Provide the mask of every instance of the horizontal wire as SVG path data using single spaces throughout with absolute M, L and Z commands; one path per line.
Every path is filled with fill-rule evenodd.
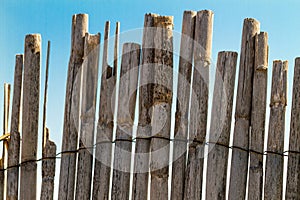
M 281 153 L 272 151 L 268 151 L 260 152 L 255 150 L 242 148 L 243 147 L 233 146 L 229 146 L 224 144 L 218 143 L 208 142 L 205 144 L 214 144 L 220 146 L 222 146 L 229 149 L 236 149 L 249 153 L 253 153 L 261 155 L 276 154 L 274 155 L 285 156 L 289 156 L 285 153 L 291 153 L 300 154 L 300 152 L 294 151 L 285 151 Z
M 289 156 L 288 153 L 299 154 L 300 156 L 300 151 L 296 151 L 288 150 L 281 153 L 271 151 L 267 151 L 261 152 L 255 150 L 242 148 L 242 147 L 235 146 L 231 146 L 224 144 L 216 142 L 206 142 L 204 143 L 197 140 L 184 139 L 168 138 L 160 136 L 151 136 L 149 137 L 137 137 L 130 139 L 117 139 L 113 141 L 103 141 L 95 143 L 93 146 L 89 147 L 81 147 L 75 150 L 68 150 L 57 153 L 55 156 L 51 157 L 43 157 L 38 159 L 34 159 L 23 161 L 16 165 L 5 167 L 7 168 L 1 169 L 0 170 L 1 171 L 5 171 L 9 169 L 14 168 L 21 167 L 29 163 L 34 163 L 42 161 L 57 159 L 61 159 L 60 155 L 61 156 L 62 156 L 66 154 L 76 154 L 81 151 L 90 149 L 91 150 L 95 149 L 99 144 L 113 144 L 119 141 L 136 142 L 137 139 L 143 139 L 150 140 L 154 138 L 168 140 L 168 141 L 177 142 L 177 141 L 184 142 L 191 145 L 195 145 L 195 143 L 207 145 L 211 144 L 221 146 L 228 149 L 236 149 L 249 153 L 253 153 L 261 155 L 266 156 L 269 154 L 273 154 L 278 155 L 283 157 L 288 156 Z

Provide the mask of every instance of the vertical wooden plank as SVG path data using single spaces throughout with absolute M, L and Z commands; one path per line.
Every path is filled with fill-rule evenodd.
M 236 67 L 238 54 L 235 52 L 225 52 L 219 52 L 215 79 L 212 110 L 211 125 L 209 139 L 209 151 L 207 163 L 206 192 L 206 199 L 209 200 L 222 199 L 226 199 L 226 181 L 227 173 L 228 155 L 229 149 L 228 149 L 230 137 L 232 113 L 233 102 L 233 98 L 235 82 Z
M 173 93 L 172 89 L 173 87 L 173 16 L 157 16 L 154 20 L 155 33 L 154 38 L 154 43 L 155 53 L 154 58 L 153 85 L 152 130 L 152 136 L 150 147 L 151 155 L 150 160 L 151 182 L 150 195 L 151 199 L 168 199 L 168 188 L 169 166 L 169 155 L 171 120 L 172 99 Z
M 212 41 L 213 25 L 213 11 L 208 10 L 197 11 L 195 32 L 194 61 L 194 68 L 192 88 L 191 110 L 190 117 L 190 140 L 195 140 L 189 145 L 188 156 L 188 163 L 186 171 L 185 190 L 184 199 L 200 199 L 202 195 L 203 168 L 204 154 L 204 145 L 207 129 L 208 96 L 209 88 L 209 68 L 211 60 Z
M 300 152 L 300 115 L 300 88 L 299 90 L 300 84 L 300 58 L 296 58 L 295 61 L 294 73 L 293 90 L 292 104 L 291 115 L 290 129 L 289 152 L 288 162 L 287 179 L 286 194 L 285 198 L 288 200 L 300 199 L 300 154 L 295 152 Z
M 50 45 L 51 45 L 50 41 L 48 41 L 47 50 L 46 67 L 46 74 L 45 79 L 44 94 L 43 111 L 43 121 L 42 138 L 42 148 L 43 158 L 44 156 L 44 148 L 46 144 L 46 138 L 47 138 L 45 134 L 46 128 L 46 121 L 47 101 L 48 83 L 49 66 L 50 52 Z
M 37 158 L 38 127 L 39 109 L 40 81 L 40 66 L 41 44 L 41 36 L 38 34 L 31 34 L 26 36 L 25 41 L 24 71 L 23 97 L 22 114 L 22 147 L 21 162 L 27 162 L 21 165 L 20 190 L 20 199 L 24 200 L 31 199 L 36 199 L 37 169 L 37 165 L 35 161 Z
M 248 18 L 244 20 L 242 37 L 241 48 L 238 83 L 236 103 L 235 119 L 235 123 L 233 139 L 233 146 L 232 154 L 230 179 L 229 188 L 229 200 L 236 199 L 244 199 L 246 195 L 246 190 L 248 167 L 248 159 L 249 137 L 249 133 L 251 117 L 252 95 L 253 81 L 253 77 L 255 57 L 255 35 L 259 32 L 260 26 L 259 22 L 254 19 Z
M 76 194 L 75 199 L 90 199 L 91 193 L 92 174 L 93 160 L 93 156 L 94 132 L 95 118 L 96 106 L 96 102 L 98 79 L 99 54 L 100 48 L 100 34 L 92 35 L 87 32 L 85 36 L 84 51 L 84 60 L 82 70 L 82 84 L 81 93 L 82 97 L 81 102 L 81 111 L 80 118 L 81 120 L 79 146 L 77 171 L 76 190 Z
M 110 177 L 112 153 L 112 140 L 114 124 L 114 118 L 115 96 L 114 92 L 116 81 L 116 76 L 117 75 L 113 74 L 114 70 L 111 66 L 108 65 L 108 47 L 109 33 L 110 23 L 108 20 L 105 25 L 104 42 L 103 52 L 102 69 L 102 73 L 100 95 L 99 116 L 97 128 L 96 144 L 95 159 L 94 176 L 93 183 L 93 199 L 102 200 L 109 198 L 109 189 Z
M 3 112 L 4 110 L 3 115 L 3 135 L 7 134 L 8 132 L 8 126 L 9 116 L 10 100 L 10 84 L 6 83 L 4 83 L 4 105 Z M 5 158 L 7 151 L 7 144 L 5 144 L 3 150 L 4 150 L 3 153 L 5 155 L 3 155 Z
M 49 65 L 50 53 L 50 41 L 48 41 L 47 52 L 46 69 L 44 94 L 43 115 L 43 122 L 42 153 L 43 157 L 42 164 L 42 184 L 41 188 L 40 199 L 46 200 L 51 199 L 53 199 L 54 187 L 55 167 L 56 161 L 55 156 L 56 158 L 56 147 L 55 143 L 49 140 L 49 131 L 46 127 L 47 96 L 48 86 Z
M 64 122 L 63 133 L 62 148 L 62 152 L 67 151 L 72 151 L 77 150 L 78 144 L 79 110 L 80 96 L 81 74 L 81 69 L 83 60 L 84 52 L 84 38 L 85 34 L 88 30 L 88 15 L 84 14 L 80 14 L 76 15 L 73 15 L 72 24 L 72 37 L 71 52 L 68 69 L 68 74 L 66 90 L 65 105 Z M 59 188 L 59 200 L 72 199 L 74 198 L 75 185 L 76 153 L 65 153 L 67 154 L 62 154 L 61 158 Z
M 157 15 L 155 14 L 145 14 L 144 25 L 142 47 L 142 65 L 140 66 L 139 89 L 139 115 L 137 131 L 136 142 L 134 165 L 133 186 L 132 200 L 147 199 L 148 195 L 149 162 L 150 139 L 146 139 L 151 136 L 151 126 L 152 110 L 151 110 L 153 99 L 153 74 L 154 52 L 154 33 L 153 28 L 154 24 L 154 20 Z
M 0 199 L 6 199 L 6 191 L 5 189 L 7 185 L 6 182 L 6 170 L 3 170 L 7 168 L 7 159 L 8 147 L 8 143 L 7 139 L 4 139 L 3 142 L 3 148 L 1 161 L 0 166 L 1 166 L 0 169 L 2 169 L 0 172 Z M 4 86 L 4 98 L 3 117 L 3 135 L 4 137 L 7 133 L 8 135 L 8 123 L 9 117 L 10 97 L 10 84 L 5 83 Z
M 130 183 L 131 150 L 132 148 L 132 133 L 134 120 L 136 101 L 136 92 L 138 80 L 138 72 L 140 60 L 140 53 L 141 49 L 139 44 L 131 43 L 125 43 L 123 46 L 121 69 L 119 87 L 119 95 L 117 118 L 116 142 L 115 147 L 114 163 L 114 167 L 112 189 L 112 199 L 115 200 L 123 199 L 124 200 L 129 199 Z
M 7 200 L 18 200 L 19 169 L 18 165 L 20 161 L 20 109 L 22 88 L 23 60 L 23 55 L 16 55 L 14 78 L 13 100 L 12 105 L 11 124 L 10 139 L 8 149 L 8 160 L 7 181 Z M 11 167 L 16 166 L 18 167 Z
M 183 17 L 182 28 L 181 43 L 180 50 L 179 67 L 178 82 L 177 93 L 176 112 L 175 127 L 173 148 L 172 179 L 171 195 L 171 199 L 178 200 L 182 200 L 184 193 L 184 186 L 186 163 L 186 159 L 187 143 L 186 143 L 188 132 L 188 116 L 190 101 L 191 77 L 193 58 L 194 37 L 196 12 L 192 11 L 184 11 Z
M 287 97 L 287 73 L 288 61 L 280 61 L 278 60 L 273 62 L 272 79 L 271 95 L 270 106 L 270 113 L 269 126 L 267 150 L 268 152 L 266 162 L 265 182 L 264 193 L 264 199 L 267 200 L 271 199 L 274 200 L 278 199 L 282 200 L 283 180 L 283 161 L 284 163 L 283 154 L 285 127 L 285 116 Z
M 251 119 L 251 130 L 249 147 L 250 151 L 250 164 L 249 171 L 248 194 L 248 199 L 261 199 L 263 194 L 263 159 L 264 147 L 265 125 L 266 112 L 267 82 L 268 76 L 267 72 L 268 66 L 268 36 L 266 32 L 262 32 L 255 36 L 255 66 L 253 80 L 252 104 Z
M 119 53 L 119 46 L 120 30 L 120 22 L 116 22 L 115 36 L 114 47 L 114 67 L 113 65 L 114 71 L 114 75 L 117 76 L 118 63 Z
M 42 165 L 42 184 L 40 198 L 42 200 L 53 200 L 54 188 L 55 167 L 56 163 L 56 147 L 55 143 L 49 140 L 49 131 L 46 127 L 45 130 L 45 137 L 44 156 L 45 160 L 43 160 Z

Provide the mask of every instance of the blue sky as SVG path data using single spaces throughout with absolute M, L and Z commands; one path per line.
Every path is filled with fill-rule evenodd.
M 174 29 L 180 33 L 182 17 L 184 10 L 197 10 L 209 9 L 214 11 L 213 50 L 212 54 L 214 62 L 218 51 L 226 50 L 239 51 L 240 45 L 243 19 L 251 16 L 261 22 L 261 30 L 269 33 L 269 66 L 271 66 L 274 59 L 289 60 L 289 91 L 291 91 L 294 60 L 299 55 L 300 45 L 300 14 L 299 10 L 300 2 L 291 0 L 283 1 L 275 0 L 271 1 L 265 0 L 159 0 L 51 0 L 1 0 L 0 7 L 0 91 L 2 91 L 4 82 L 13 83 L 13 79 L 15 55 L 24 51 L 24 39 L 26 34 L 39 32 L 42 36 L 42 58 L 41 89 L 44 89 L 45 61 L 47 40 L 51 40 L 52 45 L 50 65 L 47 124 L 50 129 L 51 138 L 55 141 L 60 152 L 63 120 L 64 103 L 68 61 L 70 53 L 71 23 L 72 15 L 78 13 L 89 13 L 89 33 L 103 33 L 105 20 L 111 20 L 111 35 L 114 31 L 114 25 L 116 21 L 121 21 L 121 32 L 127 31 L 138 28 L 143 28 L 144 14 L 151 12 L 163 15 L 174 15 Z M 0 94 L 0 113 L 2 113 L 3 98 Z M 269 81 L 271 76 L 271 67 L 269 71 Z M 288 107 L 287 116 L 291 115 Z M 289 106 L 291 98 L 289 93 Z M 0 122 L 3 116 L 0 115 Z M 41 92 L 41 101 L 43 96 Z

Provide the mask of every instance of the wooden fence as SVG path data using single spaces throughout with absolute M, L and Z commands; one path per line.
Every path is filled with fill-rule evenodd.
M 300 58 L 295 59 L 291 121 L 289 126 L 290 130 L 289 150 L 285 152 L 283 147 L 285 135 L 285 116 L 287 101 L 287 61 L 275 60 L 272 67 L 272 85 L 268 88 L 268 34 L 260 31 L 260 24 L 257 20 L 249 18 L 244 20 L 242 35 L 239 67 L 237 68 L 238 53 L 227 51 L 219 52 L 217 60 L 213 94 L 209 94 L 211 60 L 213 25 L 213 11 L 204 10 L 196 12 L 185 10 L 183 17 L 178 74 L 176 78 L 174 73 L 173 32 L 173 17 L 150 14 L 145 15 L 142 44 L 124 42 L 121 56 L 119 52 L 120 22 L 116 23 L 116 30 L 114 36 L 114 62 L 108 62 L 110 22 L 105 23 L 102 64 L 102 71 L 98 72 L 100 48 L 100 33 L 93 35 L 88 32 L 88 14 L 74 15 L 72 21 L 72 40 L 66 87 L 64 121 L 61 152 L 57 153 L 56 146 L 49 138 L 49 130 L 46 126 L 46 110 L 50 48 L 50 41 L 48 45 L 45 88 L 44 94 L 42 159 L 37 158 L 40 93 L 41 36 L 37 34 L 26 35 L 24 55 L 16 55 L 16 61 L 13 89 L 12 112 L 10 116 L 10 85 L 5 83 L 4 94 L 3 149 L 3 154 L 0 164 L 0 199 L 37 199 L 37 184 L 41 184 L 41 192 L 40 199 L 53 199 L 54 188 L 58 188 L 58 199 L 132 199 L 139 200 L 148 198 L 153 199 L 213 199 L 300 199 Z M 54 187 L 55 163 L 60 158 L 59 186 Z M 37 183 L 37 164 L 40 160 L 42 164 L 42 183 Z M 100 98 L 97 113 L 98 74 L 101 74 Z M 236 93 L 234 126 L 232 128 L 233 104 L 235 89 Z M 288 156 L 287 174 L 284 175 L 284 156 Z M 173 94 L 173 79 L 178 81 L 177 93 Z M 212 110 L 208 109 L 210 95 L 212 95 Z M 267 100 L 267 91 L 271 87 L 271 99 Z M 285 176 L 287 178 L 284 198 L 283 184 Z M 267 117 L 269 117 L 268 134 L 265 130 Z M 270 104 L 270 115 L 266 116 L 267 104 Z M 175 117 L 172 114 L 172 107 L 175 103 L 176 107 Z M 8 117 L 11 116 L 10 132 L 8 128 Z M 266 133 L 268 137 L 266 148 L 264 140 Z M 121 66 L 117 66 L 119 57 L 121 57 Z M 236 89 L 236 69 L 238 69 Z M 171 125 L 174 121 L 174 134 Z M 207 115 L 211 112 L 210 121 Z M 207 171 L 204 165 L 207 161 Z

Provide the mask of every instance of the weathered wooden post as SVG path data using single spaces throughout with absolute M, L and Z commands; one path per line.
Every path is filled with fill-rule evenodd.
M 73 15 L 72 24 L 72 35 L 71 54 L 69 62 L 67 83 L 66 90 L 65 104 L 64 123 L 63 131 L 62 152 L 76 151 L 78 146 L 79 109 L 80 97 L 81 73 L 81 69 L 83 61 L 84 51 L 84 38 L 85 34 L 88 30 L 88 14 L 79 14 L 77 15 Z M 74 198 L 75 182 L 76 160 L 76 153 L 62 153 L 61 160 L 60 174 L 59 187 L 59 200 L 72 199 Z
M 47 51 L 46 68 L 44 95 L 43 116 L 43 125 L 42 152 L 43 157 L 42 164 L 42 183 L 41 190 L 40 199 L 46 200 L 53 199 L 54 187 L 55 168 L 56 162 L 56 147 L 55 143 L 49 140 L 49 131 L 46 127 L 46 120 L 47 102 L 48 80 L 49 71 L 50 49 L 50 41 L 48 41 Z
M 6 191 L 5 189 L 7 185 L 6 182 L 6 174 L 7 162 L 8 142 L 7 140 L 9 115 L 10 99 L 10 84 L 5 83 L 4 86 L 4 98 L 3 117 L 3 137 L 5 137 L 3 140 L 3 148 L 1 161 L 0 166 L 1 171 L 0 172 L 0 199 L 6 199 L 6 194 L 5 196 Z
M 151 152 L 150 163 L 151 181 L 150 195 L 151 199 L 168 199 L 168 188 L 169 166 L 169 153 L 170 141 L 171 119 L 171 114 L 173 90 L 173 16 L 157 16 L 154 20 L 154 48 L 155 55 L 154 53 L 153 90 L 152 133 L 150 148 Z
M 42 184 L 40 198 L 42 200 L 53 200 L 54 188 L 55 166 L 56 164 L 56 147 L 55 143 L 49 140 L 49 131 L 46 127 L 45 130 L 45 140 L 44 153 L 43 151 L 44 157 L 44 159 L 42 163 Z
M 14 78 L 13 100 L 12 105 L 11 124 L 10 139 L 8 147 L 8 159 L 7 182 L 7 200 L 17 200 L 18 198 L 19 171 L 18 165 L 20 161 L 20 110 L 22 86 L 23 62 L 23 55 L 16 55 Z M 15 165 L 17 167 L 11 167 Z
M 190 117 L 190 140 L 194 141 L 189 145 L 188 156 L 188 162 L 186 171 L 185 190 L 184 199 L 200 199 L 202 194 L 203 167 L 204 159 L 204 146 L 207 129 L 208 96 L 209 88 L 209 68 L 211 61 L 212 40 L 213 26 L 213 12 L 208 10 L 197 11 L 195 32 L 194 55 L 194 68 L 192 88 L 191 110 Z
M 144 21 L 143 39 L 142 48 L 142 64 L 140 68 L 139 87 L 139 115 L 137 131 L 136 138 L 136 143 L 134 165 L 133 187 L 132 200 L 148 199 L 148 195 L 149 159 L 150 142 L 151 132 L 151 124 L 152 110 L 151 110 L 153 99 L 153 74 L 154 52 L 154 33 L 153 29 L 155 22 L 156 14 L 146 14 Z
M 37 165 L 35 161 L 37 158 L 38 127 L 39 111 L 40 80 L 40 66 L 41 44 L 41 36 L 38 34 L 31 34 L 26 36 L 25 41 L 24 71 L 23 95 L 22 116 L 22 147 L 21 162 L 23 163 L 21 167 L 20 188 L 20 199 L 23 200 L 32 199 L 36 199 L 37 169 Z
M 285 116 L 287 97 L 287 75 L 288 61 L 282 61 L 278 60 L 273 62 L 272 79 L 271 95 L 270 106 L 270 113 L 269 124 L 268 141 L 267 152 L 266 167 L 265 178 L 264 197 L 265 200 L 276 200 L 282 199 L 283 183 L 283 161 L 284 163 L 283 154 L 284 141 L 285 125 Z
M 260 23 L 254 19 L 248 18 L 244 20 L 242 37 L 240 58 L 239 73 L 237 93 L 236 104 L 235 119 L 235 123 L 233 139 L 233 147 L 232 154 L 231 167 L 229 191 L 229 200 L 238 199 L 244 199 L 246 195 L 246 190 L 248 167 L 248 161 L 249 135 L 251 116 L 252 99 L 253 77 L 253 73 L 255 68 L 254 64 L 255 60 L 255 36 L 259 31 L 260 27 Z
M 195 24 L 196 12 L 192 11 L 185 11 L 183 15 L 182 30 L 180 51 L 179 66 L 178 83 L 176 109 L 175 130 L 174 134 L 173 153 L 172 176 L 171 199 L 176 200 L 183 200 L 186 163 L 187 140 L 188 130 L 188 117 L 190 100 L 191 77 L 193 58 L 194 37 L 195 29 Z
M 261 199 L 263 195 L 262 191 L 263 187 L 263 163 L 264 143 L 265 129 L 266 107 L 267 88 L 268 68 L 268 36 L 266 32 L 262 32 L 255 36 L 255 66 L 253 80 L 252 104 L 251 119 L 251 131 L 249 147 L 250 151 L 250 164 L 249 171 L 248 194 L 248 199 Z
M 76 193 L 75 199 L 90 199 L 91 193 L 92 174 L 93 160 L 93 155 L 94 133 L 95 118 L 97 93 L 98 77 L 99 56 L 100 46 L 100 34 L 92 35 L 87 32 L 85 36 L 84 51 L 84 60 L 82 68 L 82 78 L 81 101 L 81 109 L 80 118 L 81 120 L 79 146 L 78 159 L 77 170 Z
M 115 36 L 114 45 L 114 67 L 113 65 L 114 71 L 114 75 L 117 76 L 118 63 L 119 53 L 119 46 L 120 30 L 120 22 L 116 22 Z
M 233 99 L 235 81 L 236 67 L 238 54 L 235 52 L 224 52 L 226 51 L 218 53 L 218 59 L 215 80 L 213 99 L 212 110 L 211 125 L 209 139 L 209 148 L 207 166 L 206 189 L 206 200 L 226 199 L 226 184 L 227 170 L 228 158 L 229 148 L 228 150 L 230 136 L 232 115 Z
M 292 103 L 291 116 L 290 129 L 289 152 L 288 163 L 287 176 L 287 180 L 286 195 L 285 197 L 287 200 L 300 199 L 300 153 L 299 155 L 300 149 L 300 117 L 299 119 L 300 113 L 300 97 L 299 99 L 300 93 L 300 58 L 296 58 L 295 61 L 294 73 L 293 92 Z
M 134 119 L 136 103 L 136 92 L 138 84 L 138 72 L 140 60 L 140 54 L 141 48 L 139 44 L 131 43 L 125 43 L 123 46 L 121 69 L 119 87 L 119 98 L 118 102 L 117 123 L 116 138 L 114 162 L 114 166 L 112 188 L 112 199 L 115 200 L 123 199 L 124 200 L 129 199 L 130 183 L 131 152 L 132 146 L 132 134 Z
M 114 70 L 108 63 L 108 47 L 109 33 L 110 23 L 108 20 L 105 25 L 104 41 L 103 52 L 102 69 L 102 73 L 100 95 L 99 112 L 99 116 L 97 128 L 96 144 L 95 159 L 94 176 L 93 183 L 93 200 L 105 200 L 109 198 L 110 178 L 111 165 L 112 153 L 112 138 L 113 136 L 114 120 L 115 96 L 113 92 L 115 88 L 116 82 L 116 75 L 114 74 Z
M 43 111 L 43 121 L 42 138 L 42 153 L 44 158 L 44 148 L 45 150 L 47 136 L 45 135 L 46 133 L 46 119 L 47 105 L 47 101 L 48 83 L 49 68 L 50 56 L 50 51 L 51 45 L 50 41 L 48 41 L 47 50 L 46 67 L 45 83 L 44 90 L 44 94 Z

